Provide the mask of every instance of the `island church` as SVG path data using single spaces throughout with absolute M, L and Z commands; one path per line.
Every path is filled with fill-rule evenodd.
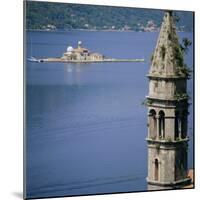
M 61 59 L 69 61 L 100 61 L 104 59 L 105 58 L 102 54 L 93 52 L 91 52 L 87 49 L 82 47 L 82 42 L 80 41 L 79 40 L 77 48 L 73 48 L 72 46 L 69 46 L 68 45 L 66 53 L 65 51 L 63 55 L 61 58 Z

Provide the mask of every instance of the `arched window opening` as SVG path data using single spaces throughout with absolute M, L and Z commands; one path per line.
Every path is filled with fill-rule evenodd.
M 149 136 L 153 138 L 156 137 L 157 128 L 156 115 L 156 111 L 152 109 L 152 110 L 149 111 Z
M 182 174 L 186 173 L 184 172 L 187 171 L 187 152 L 186 151 L 182 151 L 180 157 L 180 169 L 182 170 Z
M 182 138 L 186 138 L 187 134 L 187 119 L 188 111 L 186 110 L 184 110 L 182 114 L 181 123 L 181 136 Z
M 159 164 L 158 159 L 155 159 L 155 163 L 154 176 L 155 181 L 158 181 L 159 175 Z
M 179 172 L 178 167 L 178 161 L 176 159 L 175 166 L 175 180 L 178 180 L 178 170 Z
M 175 139 L 179 137 L 179 122 L 180 120 L 179 113 L 177 110 L 175 113 Z
M 165 113 L 162 111 L 160 111 L 159 114 L 159 138 L 164 138 L 165 136 Z
M 185 126 L 187 126 L 187 121 L 186 123 L 185 117 L 186 113 L 185 115 L 183 112 L 181 116 L 180 113 L 177 111 L 176 110 L 175 117 L 175 139 L 178 138 L 183 138 L 183 134 L 185 131 Z

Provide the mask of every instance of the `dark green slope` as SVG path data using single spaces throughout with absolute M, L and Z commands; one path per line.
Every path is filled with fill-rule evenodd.
M 55 3 L 27 1 L 26 4 L 26 29 L 46 29 L 49 24 L 51 29 L 55 28 L 60 30 L 79 29 L 98 29 L 96 30 L 109 29 L 120 30 L 124 28 L 137 31 L 142 29 L 146 26 L 148 21 L 153 20 L 154 24 L 158 27 L 160 26 L 162 19 L 163 11 L 157 10 L 145 9 L 123 8 L 115 7 L 99 6 L 71 4 Z M 177 24 L 178 27 L 185 31 L 191 31 L 193 28 L 193 20 L 191 12 L 175 12 L 181 18 Z M 52 25 L 56 27 L 51 28 Z

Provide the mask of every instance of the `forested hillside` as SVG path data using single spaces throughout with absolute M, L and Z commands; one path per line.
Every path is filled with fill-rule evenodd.
M 30 29 L 59 30 L 82 29 L 103 30 L 124 30 L 147 31 L 157 31 L 162 21 L 163 11 L 157 10 L 144 9 L 124 8 L 114 7 L 73 4 L 54 3 L 42 2 L 26 1 L 26 29 Z M 181 20 L 177 20 L 177 26 L 179 30 L 186 31 L 193 31 L 193 17 L 191 12 L 175 12 L 175 14 Z

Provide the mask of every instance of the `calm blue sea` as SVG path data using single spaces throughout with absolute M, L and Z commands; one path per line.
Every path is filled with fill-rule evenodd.
M 80 39 L 85 47 L 113 58 L 145 58 L 145 63 L 113 63 L 79 64 L 55 63 L 33 63 L 27 62 L 26 69 L 26 126 L 27 152 L 26 156 L 27 172 L 27 197 L 32 198 L 54 196 L 62 196 L 120 192 L 143 191 L 147 189 L 146 179 L 147 173 L 147 150 L 145 138 L 147 134 L 147 108 L 141 104 L 148 93 L 148 80 L 146 76 L 150 65 L 150 58 L 156 43 L 158 33 L 132 32 L 105 32 L 72 31 L 68 32 L 27 32 L 27 57 L 33 56 L 37 58 L 52 57 L 60 57 L 69 45 L 75 47 Z M 191 139 L 189 150 L 189 167 L 193 167 L 193 149 L 192 145 L 193 133 L 192 119 L 193 112 L 191 104 L 189 119 L 189 135 Z M 192 67 L 193 57 L 192 46 L 186 57 L 186 62 Z M 190 80 L 188 86 L 189 94 L 193 96 L 193 80 Z M 192 33 L 179 33 L 180 37 L 187 37 L 193 40 Z

